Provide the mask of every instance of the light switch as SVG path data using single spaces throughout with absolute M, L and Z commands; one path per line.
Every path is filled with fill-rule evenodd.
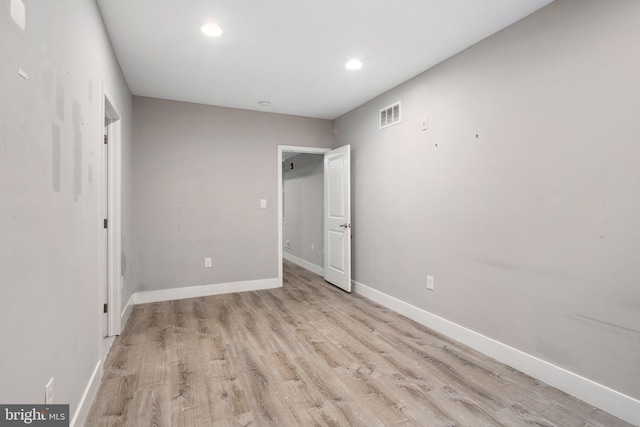
M 260 208 L 265 209 L 267 206 L 267 200 L 265 199 L 261 199 L 260 202 Z

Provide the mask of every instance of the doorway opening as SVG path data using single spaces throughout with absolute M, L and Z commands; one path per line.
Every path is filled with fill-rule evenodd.
M 121 222 L 120 215 L 121 209 L 120 188 L 121 162 L 120 155 L 121 133 L 121 116 L 112 97 L 103 84 L 102 91 L 102 113 L 103 123 L 100 127 L 99 149 L 100 157 L 100 216 L 99 220 L 100 234 L 100 271 L 99 306 L 102 322 L 102 335 L 105 340 L 103 351 L 105 357 L 113 340 L 108 338 L 119 334 L 121 329 L 121 318 L 120 314 L 121 300 Z
M 278 285 L 283 286 L 283 249 L 284 201 L 286 196 L 284 192 L 284 159 L 300 154 L 322 154 L 323 161 L 322 176 L 322 208 L 323 212 L 322 221 L 322 248 L 312 249 L 321 251 L 323 262 L 322 274 L 325 280 L 346 291 L 351 292 L 351 230 L 350 197 L 350 148 L 349 145 L 332 150 L 323 148 L 292 146 L 278 146 Z M 300 263 L 303 267 L 315 272 L 312 263 Z
M 322 148 L 295 146 L 278 146 L 278 282 L 279 286 L 283 286 L 283 248 L 284 244 L 283 239 L 284 200 L 284 180 L 283 163 L 286 158 L 290 156 L 294 156 L 300 154 L 319 154 L 324 155 L 324 153 L 329 152 L 331 149 Z
M 283 216 L 282 220 L 283 238 L 283 258 L 320 276 L 324 276 L 324 225 L 323 221 L 324 201 L 324 156 L 320 153 L 306 153 L 284 152 L 283 157 Z

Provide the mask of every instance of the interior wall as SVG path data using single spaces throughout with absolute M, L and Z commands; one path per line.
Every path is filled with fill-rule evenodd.
M 640 265 L 637 258 L 640 251 L 640 169 L 637 164 L 640 157 L 640 78 L 640 2 L 626 0 L 606 1 L 558 1 L 336 120 L 336 146 L 352 144 L 354 280 L 635 398 L 640 398 Z M 397 101 L 402 101 L 402 124 L 378 130 L 378 110 Z M 427 274 L 435 277 L 435 291 L 427 291 Z M 422 118 L 427 119 L 427 130 L 422 130 Z
M 0 302 L 0 322 L 4 327 L 0 349 L 0 403 L 44 403 L 44 387 L 51 377 L 55 377 L 54 391 L 55 403 L 69 403 L 72 417 L 101 356 L 101 313 L 98 294 L 99 272 L 99 234 L 102 230 L 99 215 L 99 204 L 101 132 L 104 120 L 101 111 L 101 87 L 103 82 L 113 97 L 122 116 L 122 153 L 127 157 L 131 138 L 131 95 L 112 50 L 98 7 L 94 1 L 24 1 L 26 24 L 24 30 L 11 18 L 11 0 L 0 0 L 0 182 L 0 267 L 2 287 Z M 123 162 L 123 188 L 129 187 L 129 163 Z M 126 201 L 123 211 L 123 231 L 128 232 L 130 223 Z M 18 76 L 19 68 L 27 74 L 28 80 Z
M 332 121 L 138 97 L 134 97 L 134 211 L 136 239 L 136 269 L 137 290 L 142 291 L 278 278 L 277 201 L 278 145 L 289 145 L 330 148 L 333 142 Z M 212 257 L 212 268 L 204 268 L 205 257 Z M 260 199 L 267 199 L 267 209 L 260 209 Z
M 322 269 L 324 265 L 323 248 L 323 235 L 324 165 L 324 155 L 304 153 L 288 159 L 284 163 L 283 183 L 284 191 L 283 246 L 283 252 L 308 262 Z M 290 242 L 290 249 L 285 246 L 286 240 Z M 289 166 L 293 165 L 293 169 Z

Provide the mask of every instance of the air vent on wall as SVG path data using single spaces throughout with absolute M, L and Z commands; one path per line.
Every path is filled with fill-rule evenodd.
M 380 110 L 380 129 L 381 129 L 400 123 L 401 119 L 401 106 L 400 101 L 396 103 Z

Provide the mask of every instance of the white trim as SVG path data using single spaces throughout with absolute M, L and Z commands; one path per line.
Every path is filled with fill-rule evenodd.
M 83 426 L 92 404 L 97 394 L 103 373 L 103 368 L 102 361 L 98 361 L 80 400 L 70 423 L 70 427 L 79 426 Z
M 277 174 L 278 178 L 277 186 L 278 214 L 277 218 L 278 240 L 278 278 L 277 278 L 279 286 L 283 286 L 283 269 L 282 265 L 283 255 L 283 247 L 282 243 L 283 239 L 283 232 L 282 228 L 283 212 L 282 200 L 283 182 L 282 166 L 283 158 L 283 152 L 289 152 L 315 154 L 323 154 L 331 150 L 330 148 L 307 147 L 299 146 L 278 145 L 277 160 Z
M 103 338 L 102 349 L 102 363 L 105 364 L 108 357 L 108 355 L 115 341 L 116 337 L 117 336 L 109 336 Z
M 108 313 L 109 325 L 108 331 L 110 336 L 119 335 L 121 326 L 119 316 L 121 305 L 120 285 L 121 275 L 121 160 L 120 152 L 121 142 L 121 116 L 112 97 L 109 92 L 105 90 L 105 99 L 109 104 L 105 107 L 111 107 L 112 111 L 107 111 L 108 115 L 114 122 L 109 125 L 111 139 L 109 149 L 109 167 L 110 171 L 109 194 L 109 225 L 108 229 L 109 243 L 109 288 L 108 303 L 110 308 Z
M 576 397 L 588 403 L 604 410 L 634 425 L 640 425 L 640 401 L 562 368 L 528 354 L 419 308 L 360 283 L 352 281 L 355 292 L 369 299 L 482 353 Z
M 125 326 L 128 319 L 132 311 L 134 303 L 134 295 L 136 294 L 131 294 L 129 299 L 121 313 L 121 321 L 120 319 L 121 328 Z
M 293 263 L 314 273 L 323 277 L 324 275 L 324 268 L 305 260 L 290 254 L 286 252 L 283 252 L 283 258 Z
M 141 304 L 182 299 L 241 292 L 270 289 L 281 287 L 276 277 L 271 279 L 266 279 L 227 283 L 214 284 L 197 286 L 138 292 L 132 295 L 134 304 Z

